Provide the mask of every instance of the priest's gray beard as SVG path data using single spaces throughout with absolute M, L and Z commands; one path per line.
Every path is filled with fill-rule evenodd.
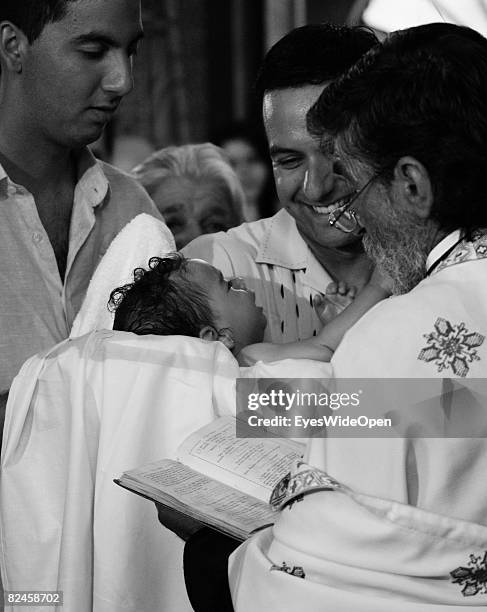
M 406 293 L 413 289 L 426 275 L 426 261 L 429 250 L 429 241 L 431 234 L 430 222 L 419 220 L 402 211 L 398 212 L 389 205 L 386 214 L 378 225 L 368 228 L 363 238 L 364 249 L 368 255 L 375 263 L 380 271 L 384 272 L 391 278 L 393 294 L 398 295 Z

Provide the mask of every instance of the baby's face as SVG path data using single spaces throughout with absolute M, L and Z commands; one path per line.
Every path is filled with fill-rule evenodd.
M 256 306 L 253 292 L 247 290 L 241 279 L 225 280 L 221 272 L 209 264 L 201 260 L 193 259 L 188 262 L 186 273 L 188 279 L 199 286 L 208 296 L 218 330 L 228 328 L 232 331 L 233 339 L 235 343 L 235 352 L 250 344 L 262 341 L 266 324 L 266 320 L 261 307 Z

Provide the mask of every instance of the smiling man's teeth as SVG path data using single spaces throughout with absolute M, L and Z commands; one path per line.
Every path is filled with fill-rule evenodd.
M 321 214 L 328 214 L 346 204 L 346 201 L 344 204 L 343 200 L 340 200 L 328 206 L 312 206 L 313 209 L 316 213 Z
M 329 213 L 329 211 L 330 207 L 322 206 L 312 206 L 313 210 L 318 213 L 321 214 Z

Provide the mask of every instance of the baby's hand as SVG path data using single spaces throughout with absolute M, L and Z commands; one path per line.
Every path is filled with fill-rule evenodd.
M 326 288 L 324 297 L 318 294 L 313 298 L 313 304 L 319 318 L 323 325 L 327 324 L 333 319 L 352 302 L 356 295 L 356 287 L 347 285 L 344 281 L 330 283 Z

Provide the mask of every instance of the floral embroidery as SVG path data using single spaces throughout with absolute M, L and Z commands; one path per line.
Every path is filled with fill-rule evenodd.
M 289 472 L 281 478 L 275 486 L 271 495 L 269 502 L 272 507 L 277 510 L 280 506 L 282 502 L 285 498 L 287 494 L 287 490 L 291 477 L 291 472 Z
M 461 566 L 450 572 L 452 579 L 452 583 L 463 585 L 462 593 L 465 597 L 470 596 L 474 596 L 478 594 L 487 594 L 487 550 L 483 556 L 470 555 L 470 560 L 467 567 Z
M 294 473 L 288 473 L 277 483 L 271 495 L 269 502 L 275 511 L 286 507 L 291 508 L 293 500 L 298 501 L 306 494 L 313 491 L 335 490 L 340 488 L 340 484 L 335 480 L 319 469 L 308 466 L 303 462 L 298 462 L 297 466 L 298 470 Z
M 304 497 L 304 494 L 301 494 L 295 497 L 287 504 L 286 509 L 289 510 L 293 507 L 294 504 L 299 502 L 303 501 Z
M 282 571 L 293 576 L 305 579 L 305 573 L 302 566 L 293 566 L 292 568 L 283 561 L 281 566 L 273 564 L 270 569 L 270 571 Z
M 476 348 L 483 344 L 485 337 L 477 332 L 469 332 L 463 322 L 455 325 L 442 318 L 438 318 L 434 324 L 435 330 L 432 332 L 424 335 L 428 342 L 427 346 L 422 349 L 418 355 L 418 359 L 428 362 L 434 362 L 438 367 L 438 373 L 450 367 L 455 375 L 464 377 L 469 371 L 469 363 L 480 360 Z
M 477 230 L 472 233 L 471 241 L 463 240 L 442 263 L 441 262 L 434 272 L 435 274 L 447 267 L 467 261 L 486 258 L 487 256 L 487 231 L 483 229 L 481 230 Z

